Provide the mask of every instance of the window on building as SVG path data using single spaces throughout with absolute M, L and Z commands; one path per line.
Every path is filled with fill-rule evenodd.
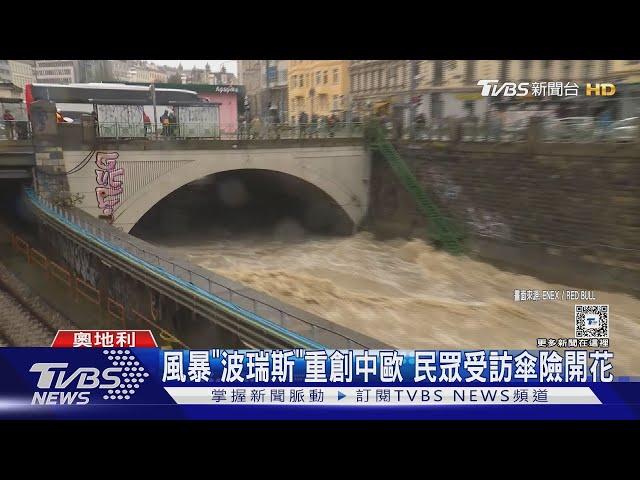
M 584 61 L 583 62 L 583 77 L 585 80 L 589 80 L 592 74 L 592 68 L 593 62 L 590 60 L 586 60 Z
M 476 61 L 474 60 L 467 60 L 466 62 L 465 77 L 465 83 L 467 84 L 471 84 L 475 83 L 476 69 Z
M 502 82 L 505 82 L 509 80 L 510 68 L 510 61 L 508 60 L 503 60 L 500 62 L 499 77 Z
M 338 69 L 334 69 L 333 72 L 333 84 L 336 85 L 339 83 L 339 71 Z
M 327 84 L 328 82 L 328 71 L 324 71 L 323 74 L 323 84 Z
M 531 60 L 524 60 L 522 61 L 521 62 L 521 76 L 523 80 L 529 80 L 531 67 L 530 69 L 531 64 Z
M 293 87 L 296 87 L 297 85 L 297 77 L 296 75 L 292 75 L 291 80 L 291 85 L 292 83 Z
M 391 87 L 396 86 L 397 77 L 396 74 L 396 68 L 392 67 L 388 69 L 388 82 Z
M 315 84 L 318 85 L 321 83 L 321 73 L 320 71 L 316 71 L 315 74 Z
M 435 86 L 441 85 L 443 80 L 443 61 L 439 60 L 435 60 L 434 63 L 433 75 L 432 80 L 432 84 Z M 433 99 L 432 97 L 432 101 L 433 103 Z
M 441 119 L 443 112 L 443 104 L 440 93 L 431 93 L 431 117 L 437 119 Z
M 340 106 L 340 102 L 339 97 L 338 95 L 334 95 L 333 98 L 333 104 L 332 109 L 334 110 L 338 110 Z

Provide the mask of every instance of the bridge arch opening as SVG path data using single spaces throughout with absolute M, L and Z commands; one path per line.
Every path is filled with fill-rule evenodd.
M 191 182 L 175 190 L 162 199 L 143 215 L 130 231 L 133 235 L 149 239 L 162 235 L 182 232 L 228 236 L 236 234 L 256 233 L 289 240 L 303 237 L 307 234 L 348 235 L 354 231 L 354 223 L 345 210 L 336 200 L 318 187 L 298 177 L 286 173 L 261 169 L 238 169 L 215 173 Z

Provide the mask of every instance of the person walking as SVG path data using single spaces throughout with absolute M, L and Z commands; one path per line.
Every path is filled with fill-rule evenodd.
M 298 124 L 299 122 L 299 137 L 302 138 L 305 136 L 307 127 L 308 119 L 306 112 L 302 111 L 299 115 Z
M 169 132 L 171 137 L 176 137 L 178 133 L 178 131 L 177 118 L 173 109 L 172 109 L 168 116 L 169 128 Z
M 160 118 L 160 121 L 162 125 L 162 136 L 167 137 L 169 134 L 169 114 L 168 110 L 165 110 L 163 114 Z
M 15 117 L 11 114 L 10 110 L 6 109 L 3 115 L 3 119 L 5 128 L 6 135 L 8 140 L 14 140 L 15 134 Z
M 335 130 L 337 126 L 338 121 L 338 117 L 333 112 L 329 119 L 328 118 L 329 137 L 334 137 L 335 135 Z
M 256 116 L 251 122 L 251 139 L 257 139 L 261 138 L 262 132 L 262 122 L 259 116 Z

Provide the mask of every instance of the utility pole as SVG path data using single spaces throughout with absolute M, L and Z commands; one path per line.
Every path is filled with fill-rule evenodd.
M 415 139 L 415 129 L 416 109 L 416 105 L 414 99 L 416 88 L 416 69 L 417 61 L 411 59 L 410 64 L 410 139 L 413 140 Z
M 154 116 L 154 134 L 156 141 L 158 137 L 157 130 L 157 115 L 156 96 L 155 85 L 153 82 L 150 86 L 150 91 L 152 99 Z

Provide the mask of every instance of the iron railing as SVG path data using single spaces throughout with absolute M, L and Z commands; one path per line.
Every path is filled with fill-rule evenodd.
M 331 125 L 325 123 L 292 125 L 283 123 L 277 124 L 257 124 L 256 122 L 248 124 L 227 124 L 217 125 L 197 122 L 162 125 L 144 125 L 140 123 L 114 122 L 98 122 L 97 137 L 122 139 L 135 138 L 160 139 L 158 140 L 195 138 L 204 139 L 233 140 L 265 140 L 311 138 L 357 138 L 362 137 L 363 123 L 342 122 Z
M 549 143 L 603 143 L 640 142 L 640 120 L 632 119 L 621 121 L 602 121 L 589 117 L 579 118 L 549 119 L 542 119 L 540 123 L 540 134 L 537 141 Z M 415 140 L 423 140 L 448 142 L 454 138 L 462 142 L 524 142 L 528 140 L 529 132 L 531 127 L 527 119 L 504 124 L 498 120 L 492 119 L 485 122 L 455 119 L 451 120 L 441 119 L 415 125 Z M 388 137 L 408 139 L 410 134 L 409 128 L 403 128 L 398 136 L 389 126 L 386 130 Z
M 262 321 L 291 331 L 311 339 L 314 343 L 339 348 L 367 348 L 365 345 L 329 327 L 317 324 L 265 302 L 231 288 L 207 276 L 190 269 L 184 262 L 178 262 L 159 253 L 157 248 L 143 246 L 144 242 L 125 233 L 110 225 L 101 225 L 98 220 L 83 212 L 79 212 L 56 205 L 50 201 L 28 192 L 32 200 L 41 203 L 56 214 L 81 229 L 100 239 L 124 250 L 141 261 L 148 263 L 181 280 L 190 284 L 198 290 L 211 296 L 216 301 L 229 302 L 239 309 L 251 313 Z
M 260 140 L 334 138 L 363 138 L 365 128 L 363 122 L 341 122 L 331 125 L 324 122 L 302 124 L 280 123 L 247 123 L 215 125 L 195 122 L 174 124 L 166 126 L 149 124 L 118 122 L 99 122 L 95 131 L 99 138 L 165 140 L 174 139 L 233 140 Z M 527 120 L 523 120 L 504 124 L 498 120 L 474 121 L 463 119 L 434 119 L 427 122 L 417 123 L 414 130 L 414 139 L 419 141 L 502 142 L 527 142 L 530 126 Z M 603 143 L 640 142 L 640 119 L 630 119 L 619 121 L 602 121 L 587 117 L 558 119 L 545 119 L 540 122 L 541 129 L 537 141 L 551 143 Z M 0 140 L 30 140 L 33 135 L 30 121 L 0 121 Z M 397 128 L 388 122 L 382 124 L 385 136 L 390 139 L 409 139 L 411 131 L 407 126 Z M 61 128 L 77 124 L 58 124 Z
M 31 139 L 32 135 L 31 123 L 26 120 L 0 120 L 0 140 L 26 140 Z

